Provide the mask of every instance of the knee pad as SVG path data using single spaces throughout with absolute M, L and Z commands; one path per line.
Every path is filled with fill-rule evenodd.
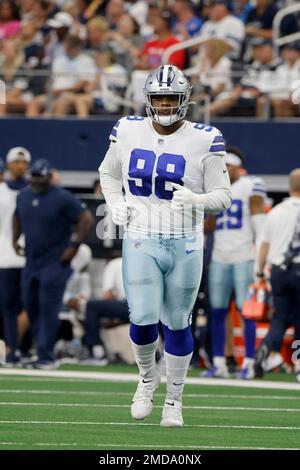
M 149 325 L 143 326 L 137 325 L 133 323 L 130 323 L 130 337 L 133 342 L 138 345 L 142 345 L 154 343 L 157 340 L 158 336 L 158 325 L 156 324 Z
M 170 329 L 165 325 L 163 325 L 164 334 L 165 338 L 165 351 L 170 354 L 177 356 L 186 356 L 193 351 L 194 345 L 192 333 L 190 327 L 180 330 L 175 331 Z

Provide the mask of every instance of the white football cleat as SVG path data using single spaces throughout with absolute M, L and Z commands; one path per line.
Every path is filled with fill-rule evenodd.
M 183 427 L 184 425 L 182 413 L 182 401 L 170 400 L 167 399 L 164 404 L 162 415 L 162 417 L 160 425 L 164 427 Z
M 139 382 L 138 386 L 133 398 L 131 408 L 131 414 L 134 419 L 139 420 L 143 420 L 151 414 L 153 407 L 153 394 L 155 389 L 159 386 L 160 380 L 160 375 L 157 370 L 153 378 L 154 379 L 149 379 L 141 378 Z

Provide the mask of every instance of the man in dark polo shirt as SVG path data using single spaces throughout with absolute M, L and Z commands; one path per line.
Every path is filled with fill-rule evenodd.
M 46 160 L 38 160 L 31 166 L 31 175 L 30 186 L 22 191 L 18 196 L 13 225 L 13 241 L 16 252 L 20 251 L 18 240 L 21 234 L 25 234 L 25 245 L 26 265 L 23 272 L 22 283 L 24 306 L 28 313 L 31 323 L 33 335 L 36 340 L 38 359 L 32 366 L 39 368 L 51 368 L 55 367 L 53 352 L 59 322 L 58 316 L 66 283 L 72 271 L 70 265 L 72 259 L 91 228 L 92 222 L 92 216 L 70 192 L 51 184 L 51 164 Z

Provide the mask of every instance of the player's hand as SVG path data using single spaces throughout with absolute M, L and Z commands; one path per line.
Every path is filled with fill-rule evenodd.
M 76 298 L 72 298 L 68 300 L 67 304 L 66 304 L 68 308 L 78 311 L 80 310 L 80 300 Z
M 17 255 L 22 256 L 24 256 L 25 252 L 24 254 L 24 249 L 20 246 L 18 242 L 14 242 L 13 245 L 15 251 Z
M 184 206 L 189 205 L 196 205 L 198 200 L 197 195 L 190 190 L 176 183 L 171 183 L 172 186 L 175 190 L 173 194 L 172 202 L 171 203 L 171 207 L 175 210 L 181 210 Z
M 262 272 L 258 272 L 260 273 L 256 273 L 255 278 L 255 280 L 256 284 L 260 284 L 265 282 L 266 281 L 265 276 L 266 275 Z
M 125 201 L 121 203 L 116 205 L 112 208 L 112 219 L 115 224 L 120 226 L 125 225 L 128 223 L 131 215 L 131 209 L 128 204 Z

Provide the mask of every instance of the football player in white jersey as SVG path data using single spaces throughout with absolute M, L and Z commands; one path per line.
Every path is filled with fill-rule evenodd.
M 21 290 L 21 277 L 22 269 L 25 265 L 25 258 L 16 254 L 12 242 L 12 221 L 16 206 L 16 199 L 19 191 L 29 184 L 25 178 L 31 158 L 30 154 L 27 149 L 20 147 L 14 147 L 8 152 L 6 160 L 8 172 L 8 179 L 0 184 L 0 301 L 1 311 L 3 315 L 5 343 L 10 348 L 6 358 L 6 365 L 16 365 L 20 359 L 20 354 L 18 348 L 18 331 L 17 324 L 18 314 L 22 311 Z
M 225 159 L 232 185 L 232 205 L 228 210 L 209 217 L 215 217 L 214 244 L 212 254 L 212 259 L 209 270 L 209 294 L 212 311 L 212 320 L 211 324 L 213 363 L 213 367 L 202 375 L 209 377 L 229 377 L 224 355 L 225 343 L 225 321 L 228 313 L 231 296 L 234 292 L 237 309 L 241 311 L 249 286 L 254 280 L 255 241 L 259 241 L 259 235 L 265 216 L 265 198 L 266 194 L 265 183 L 261 178 L 250 176 L 241 176 L 244 159 L 240 150 L 234 147 L 227 147 L 227 153 Z M 256 328 L 255 321 L 244 319 L 245 355 L 241 370 L 238 374 L 240 378 L 249 379 L 254 377 L 254 363 Z
M 215 212 L 227 209 L 231 203 L 230 183 L 225 162 L 225 147 L 223 138 L 219 131 L 213 127 L 184 120 L 188 109 L 191 88 L 184 74 L 176 66 L 166 65 L 152 72 L 146 80 L 144 91 L 148 117 L 124 117 L 114 126 L 110 137 L 111 143 L 100 169 L 100 181 L 105 198 L 115 223 L 127 226 L 123 243 L 123 280 L 130 313 L 130 336 L 140 374 L 140 379 L 131 407 L 132 418 L 141 420 L 150 415 L 153 405 L 153 393 L 157 383 L 155 368 L 155 356 L 158 340 L 158 322 L 162 322 L 164 331 L 167 384 L 167 393 L 161 421 L 162 426 L 183 426 L 182 409 L 182 397 L 185 379 L 193 349 L 193 340 L 190 328 L 190 316 L 198 291 L 202 270 L 203 228 L 203 211 L 208 210 Z

